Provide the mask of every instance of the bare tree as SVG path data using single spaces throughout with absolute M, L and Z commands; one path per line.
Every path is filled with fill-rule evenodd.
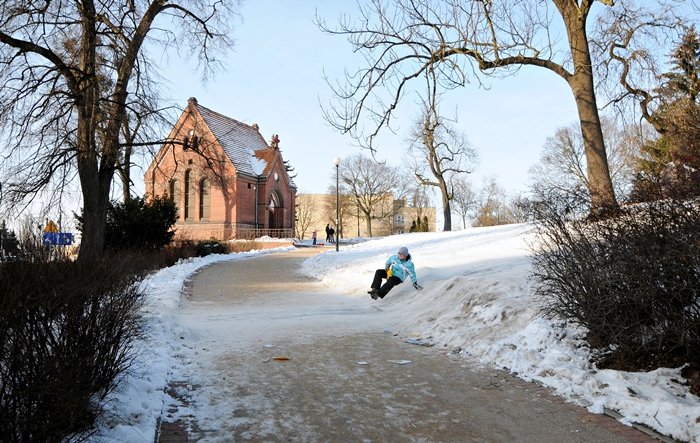
M 338 27 L 331 27 L 317 17 L 318 26 L 328 33 L 347 37 L 355 52 L 361 53 L 367 61 L 367 66 L 347 74 L 344 82 L 332 86 L 337 101 L 326 109 L 326 119 L 339 130 L 366 141 L 369 146 L 382 128 L 389 126 L 394 111 L 409 90 L 411 80 L 431 72 L 435 73 L 436 88 L 449 89 L 464 86 L 471 80 L 481 81 L 481 73 L 488 76 L 513 73 L 523 66 L 533 66 L 551 71 L 566 81 L 570 88 L 577 106 L 585 149 L 591 208 L 594 213 L 616 208 L 617 203 L 608 167 L 606 151 L 598 111 L 588 33 L 589 20 L 592 10 L 598 2 L 612 8 L 613 0 L 506 0 L 494 1 L 472 0 L 467 1 L 407 0 L 372 0 L 368 6 L 359 5 L 359 18 L 342 17 Z M 362 130 L 365 115 L 371 121 L 368 135 Z M 566 32 L 564 37 L 556 31 L 560 23 Z
M 143 166 L 144 160 L 155 157 L 157 142 L 163 136 L 159 134 L 167 133 L 173 122 L 177 119 L 169 112 L 171 108 L 163 109 L 158 108 L 158 99 L 153 96 L 145 96 L 145 103 L 133 103 L 128 106 L 120 135 L 123 148 L 117 165 L 118 183 L 122 193 L 122 199 L 125 203 L 130 199 L 133 186 L 132 173 L 132 168 Z
M 666 104 L 665 97 L 658 88 L 661 68 L 666 63 L 664 59 L 674 41 L 679 41 L 691 25 L 684 21 L 694 22 L 692 18 L 686 18 L 677 11 L 677 4 L 665 2 L 652 2 L 659 7 L 654 8 L 641 2 L 625 1 L 616 5 L 615 11 L 606 11 L 598 18 L 595 31 L 596 40 L 592 50 L 595 58 L 605 62 L 596 65 L 601 81 L 601 89 L 608 100 L 607 106 L 617 107 L 621 115 L 638 115 L 637 111 L 641 112 L 641 117 L 654 127 L 656 131 L 663 135 L 666 131 L 666 126 L 657 111 Z
M 607 77 L 617 80 L 606 84 L 610 102 L 623 114 L 631 114 L 630 110 L 638 112 L 643 120 L 656 131 L 655 136 L 646 139 L 641 145 L 639 164 L 632 197 L 634 201 L 652 200 L 671 196 L 686 197 L 697 195 L 700 185 L 700 40 L 695 27 L 698 19 L 697 8 L 684 10 L 690 15 L 681 17 L 670 13 L 657 14 L 642 7 L 627 7 L 621 17 L 602 16 L 601 20 L 609 30 L 611 44 L 600 49 L 606 51 L 611 60 L 605 67 Z M 649 30 L 663 29 L 666 37 L 662 40 L 651 39 L 655 34 Z M 661 72 L 664 66 L 672 68 L 667 72 Z
M 530 221 L 530 213 L 529 208 L 531 204 L 531 200 L 521 194 L 516 194 L 516 195 L 509 197 L 505 206 L 505 219 L 510 220 L 510 223 L 525 223 Z
M 421 183 L 418 183 L 410 187 L 406 197 L 408 205 L 409 206 L 414 208 L 423 209 L 429 208 L 431 204 L 431 199 L 429 193 L 429 188 Z
M 335 171 L 333 177 L 333 184 L 329 187 L 325 201 L 325 207 L 326 217 L 330 225 L 335 227 L 335 235 L 338 239 L 345 238 L 346 234 L 345 228 L 346 226 L 346 220 L 350 219 L 357 212 L 357 208 L 354 197 L 348 194 L 348 190 L 341 181 L 337 198 L 336 200 Z M 338 218 L 336 224 L 336 215 Z
M 296 237 L 303 240 L 305 237 L 306 231 L 310 228 L 314 218 L 314 216 L 318 209 L 317 206 L 317 202 L 309 196 L 305 194 L 298 194 L 296 198 L 296 212 L 295 233 Z
M 452 185 L 453 189 L 452 200 L 454 209 L 460 216 L 462 220 L 463 229 L 467 227 L 467 218 L 474 213 L 477 205 L 477 199 L 470 180 L 465 176 L 463 175 L 458 177 L 454 180 Z
M 569 126 L 557 128 L 555 134 L 545 141 L 542 154 L 538 161 L 529 171 L 532 191 L 536 195 L 544 195 L 553 192 L 560 195 L 587 196 L 589 185 L 586 169 L 586 161 L 584 145 L 578 123 L 573 123 Z M 633 173 L 635 145 L 631 143 L 630 137 L 625 128 L 620 128 L 612 118 L 602 118 L 603 131 L 608 149 L 608 162 L 613 183 L 617 195 L 626 195 L 629 190 Z
M 168 2 L 160 0 L 53 2 L 36 3 L 12 0 L 0 7 L 0 123 L 6 143 L 5 168 L 9 182 L 6 191 L 8 202 L 17 203 L 26 200 L 54 181 L 77 174 L 81 186 L 84 210 L 80 260 L 91 260 L 102 252 L 107 210 L 113 177 L 124 153 L 120 133 L 124 126 L 128 108 L 148 92 L 150 74 L 158 70 L 149 62 L 144 46 L 149 45 L 169 45 L 176 42 L 180 52 L 193 54 L 198 66 L 207 70 L 216 66 L 215 53 L 229 48 L 228 28 L 238 2 Z M 161 26 L 156 22 L 170 19 Z
M 474 225 L 480 227 L 516 223 L 517 219 L 513 216 L 514 212 L 509 206 L 509 201 L 506 191 L 499 185 L 494 177 L 485 180 L 484 184 L 480 192 L 477 205 L 478 204 Z
M 436 92 L 432 91 L 423 103 L 424 108 L 422 115 L 416 122 L 410 138 L 410 158 L 414 159 L 414 172 L 419 184 L 436 187 L 440 192 L 443 211 L 443 231 L 451 231 L 452 226 L 450 201 L 453 197 L 453 190 L 450 185 L 451 181 L 459 175 L 473 172 L 471 165 L 476 156 L 465 135 L 456 129 L 453 124 L 457 120 L 451 121 L 439 114 Z
M 347 190 L 347 194 L 353 198 L 366 223 L 368 235 L 372 237 L 372 220 L 380 220 L 393 219 L 393 217 L 401 207 L 393 202 L 403 200 L 403 193 L 405 189 L 401 184 L 400 174 L 397 169 L 375 161 L 359 153 L 344 160 L 343 166 L 340 170 L 340 180 L 343 187 Z

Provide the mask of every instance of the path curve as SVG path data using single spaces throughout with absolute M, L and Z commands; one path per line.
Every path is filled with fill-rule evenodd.
M 505 372 L 475 368 L 462 357 L 450 354 L 446 349 L 411 345 L 392 331 L 401 320 L 369 298 L 346 297 L 298 273 L 301 262 L 319 249 L 306 248 L 207 266 L 191 279 L 179 319 L 183 329 L 183 361 L 189 378 L 180 382 L 180 394 L 193 412 L 187 421 L 189 441 L 326 442 L 330 441 L 403 442 L 647 442 L 657 441 L 608 417 L 591 414 L 552 395 L 542 387 L 518 379 Z M 174 433 L 162 432 L 160 442 L 178 441 Z

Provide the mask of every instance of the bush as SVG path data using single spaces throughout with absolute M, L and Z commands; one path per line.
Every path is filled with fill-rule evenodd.
M 154 269 L 175 265 L 179 260 L 194 257 L 207 255 L 213 253 L 223 253 L 245 252 L 253 250 L 260 249 L 260 244 L 255 241 L 247 241 L 221 242 L 217 240 L 212 240 L 196 243 L 191 240 L 179 240 L 171 243 L 161 250 L 142 255 Z M 209 245 L 208 247 L 203 245 Z
M 570 320 L 587 328 L 587 341 L 597 353 L 598 366 L 629 370 L 648 370 L 664 366 L 677 367 L 686 363 L 697 369 L 700 365 L 700 201 L 667 201 L 624 207 L 614 216 L 601 221 L 583 218 L 567 219 L 566 211 L 556 210 L 578 206 L 557 201 L 539 205 L 535 209 L 538 242 L 534 259 L 534 276 L 539 282 L 538 292 L 545 300 L 545 314 Z
M 260 243 L 254 240 L 247 240 L 243 241 L 235 241 L 228 244 L 228 248 L 230 253 L 246 252 L 260 249 L 261 247 Z
M 28 441 L 57 442 L 69 434 L 89 432 L 100 411 L 100 403 L 114 387 L 118 376 L 129 368 L 134 358 L 133 342 L 141 334 L 139 314 L 143 298 L 137 287 L 139 276 L 133 273 L 134 260 L 126 256 L 85 264 L 67 261 L 19 261 L 0 265 L 0 433 L 3 441 L 13 442 Z
M 196 256 L 205 256 L 211 254 L 225 254 L 229 253 L 229 249 L 227 244 L 214 239 L 204 241 L 199 241 L 196 245 Z
M 200 241 L 194 244 L 194 256 L 205 256 L 211 254 L 223 254 L 245 252 L 258 249 L 260 248 L 260 244 L 254 240 L 242 241 L 224 242 L 214 239 L 204 241 Z

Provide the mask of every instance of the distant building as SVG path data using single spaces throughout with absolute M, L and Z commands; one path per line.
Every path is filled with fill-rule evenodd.
M 404 200 L 395 200 L 391 194 L 387 194 L 385 203 L 379 205 L 377 213 L 389 214 L 386 218 L 372 220 L 372 236 L 377 237 L 410 232 L 411 224 L 426 217 L 429 231 L 436 232 L 436 212 L 434 207 L 424 208 L 406 207 Z M 325 226 L 329 225 L 336 230 L 336 194 L 298 194 L 297 199 L 297 214 L 296 237 L 310 238 L 312 230 L 317 229 L 319 241 L 325 240 Z M 340 218 L 343 238 L 362 237 L 369 237 L 366 220 L 363 213 L 359 211 L 351 196 L 340 196 Z
M 175 227 L 177 237 L 191 239 L 211 239 L 255 238 L 265 235 L 288 238 L 293 237 L 295 221 L 296 186 L 287 173 L 279 146 L 279 136 L 273 135 L 269 144 L 262 137 L 256 124 L 250 126 L 199 105 L 195 98 L 189 98 L 188 104 L 145 174 L 146 193 L 148 197 L 167 196 L 175 201 L 178 208 L 178 219 Z

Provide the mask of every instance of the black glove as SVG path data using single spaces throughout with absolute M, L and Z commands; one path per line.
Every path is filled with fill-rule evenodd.
M 417 290 L 419 291 L 423 289 L 422 285 L 421 287 L 417 282 L 413 284 L 413 287 Z

